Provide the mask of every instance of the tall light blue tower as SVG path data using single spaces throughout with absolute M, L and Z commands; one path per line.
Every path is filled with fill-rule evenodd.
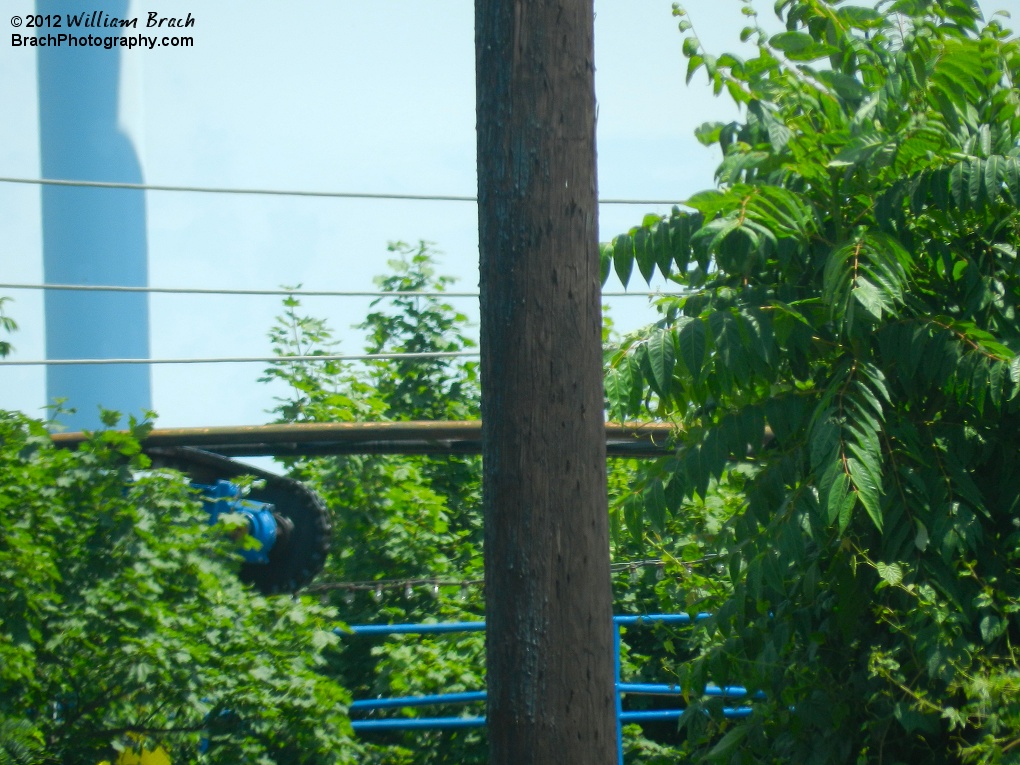
M 141 167 L 134 145 L 122 126 L 119 113 L 122 54 L 118 47 L 37 47 L 41 171 L 44 178 L 142 183 Z M 42 186 L 42 208 L 44 279 L 49 284 L 148 286 L 145 192 L 137 190 Z M 143 293 L 116 293 L 48 291 L 45 296 L 46 348 L 47 358 L 149 358 L 148 296 Z M 59 418 L 72 431 L 99 427 L 99 406 L 134 415 L 151 408 L 151 378 L 148 365 L 78 366 L 48 366 L 47 401 L 63 397 L 78 413 Z M 100 7 L 112 17 L 127 18 L 128 0 L 86 4 L 72 0 L 36 0 L 36 13 L 65 15 Z M 117 29 L 64 29 L 75 34 L 118 35 Z

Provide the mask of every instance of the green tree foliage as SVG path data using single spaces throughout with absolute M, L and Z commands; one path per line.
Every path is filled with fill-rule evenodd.
M 653 496 L 663 485 L 664 462 L 641 460 L 616 464 L 610 462 L 610 509 L 613 534 L 614 614 L 682 613 L 697 614 L 716 608 L 731 593 L 723 556 L 716 552 L 725 539 L 726 523 L 742 506 L 743 466 L 726 472 L 704 498 L 696 496 L 679 501 L 673 512 L 667 511 L 671 500 Z M 626 683 L 682 684 L 678 668 L 697 657 L 697 643 L 692 626 L 661 625 L 625 627 L 622 634 L 621 680 Z M 685 736 L 673 720 L 624 725 L 624 748 L 627 765 L 665 765 L 683 761 Z M 687 705 L 683 697 L 627 695 L 624 702 L 624 710 L 676 709 Z
M 325 572 L 311 589 L 328 598 L 349 624 L 482 619 L 480 465 L 477 457 L 370 454 L 289 460 L 291 474 L 317 489 L 334 512 L 334 550 Z M 686 511 L 664 519 L 662 527 L 641 523 L 641 507 L 657 474 L 641 475 L 638 460 L 612 460 L 610 467 L 617 613 L 675 612 L 678 601 L 694 611 L 725 588 L 716 569 L 720 560 L 703 554 L 737 504 L 739 479 L 725 479 L 719 492 L 707 501 L 689 502 Z M 362 371 L 332 361 L 273 365 L 262 379 L 287 385 L 274 411 L 279 422 L 477 419 L 479 394 L 476 364 L 459 359 L 371 360 Z M 483 637 L 470 634 L 429 637 L 345 638 L 343 653 L 329 669 L 358 698 L 471 691 L 485 688 Z M 389 274 L 376 280 L 380 288 L 395 294 L 376 301 L 361 328 L 366 332 L 366 353 L 457 351 L 470 347 L 465 316 L 441 298 L 451 281 L 435 274 L 435 253 L 425 244 L 412 247 L 397 243 Z M 481 763 L 488 759 L 483 730 L 363 734 L 362 761 L 381 763 Z M 625 635 L 624 680 L 668 683 L 677 676 L 670 660 L 688 656 L 689 630 L 641 627 Z M 289 298 L 270 336 L 278 355 L 333 355 L 339 350 L 325 321 L 304 315 L 297 299 Z M 672 723 L 627 727 L 624 740 L 629 764 L 675 762 L 679 738 Z M 422 708 L 418 715 L 482 714 L 478 707 Z M 678 701 L 633 698 L 627 708 L 675 707 Z
M 185 479 L 175 473 L 150 470 L 138 442 L 149 426 L 132 422 L 131 433 L 100 432 L 75 451 L 54 448 L 42 423 L 11 412 L 0 412 L 0 762 L 26 765 L 47 762 L 88 765 L 117 758 L 117 749 L 162 746 L 175 762 L 340 763 L 354 761 L 347 711 L 348 694 L 320 671 L 337 640 L 335 612 L 308 599 L 264 598 L 243 587 L 236 576 L 236 555 L 213 528 Z
M 6 334 L 14 332 L 17 328 L 16 322 L 4 312 L 4 304 L 10 301 L 10 298 L 0 297 L 0 332 Z M 0 340 L 0 359 L 8 355 L 14 349 L 8 340 Z
M 395 242 L 389 249 L 400 256 L 387 262 L 392 273 L 374 279 L 380 290 L 395 293 L 393 297 L 372 301 L 373 310 L 358 328 L 367 332 L 366 353 L 409 353 L 462 352 L 475 347 L 476 343 L 464 333 L 468 317 L 441 300 L 440 295 L 454 282 L 453 278 L 435 274 L 435 254 L 425 242 L 415 247 Z M 385 417 L 396 420 L 464 420 L 478 418 L 479 396 L 477 362 L 450 358 L 436 358 L 376 362 L 370 365 L 370 376 L 378 396 L 386 401 Z M 425 293 L 421 297 L 405 293 Z
M 289 460 L 289 472 L 320 493 L 334 514 L 333 551 L 319 582 L 313 586 L 350 624 L 472 620 L 483 618 L 479 457 L 466 455 L 432 456 L 361 454 Z M 285 382 L 287 390 L 274 411 L 278 422 L 337 421 L 465 420 L 478 419 L 477 362 L 456 357 L 433 359 L 386 359 L 370 361 L 361 370 L 331 361 L 273 365 L 262 380 Z M 479 690 L 484 688 L 484 643 L 481 634 L 395 637 L 388 639 L 344 637 L 341 654 L 329 666 L 329 672 L 358 698 Z M 375 300 L 363 325 L 366 353 L 418 353 L 462 351 L 475 345 L 465 333 L 467 318 L 440 297 L 453 280 L 434 274 L 435 253 L 425 242 L 414 247 L 396 242 L 389 275 L 376 279 L 380 289 L 394 293 L 425 292 L 427 296 L 399 294 Z M 362 763 L 483 763 L 488 758 L 482 729 L 362 735 Z M 332 332 L 323 320 L 302 315 L 299 302 L 291 297 L 270 336 L 277 354 L 325 355 L 337 352 Z M 484 713 L 476 707 L 420 708 L 417 713 L 425 716 Z
M 645 517 L 668 517 L 685 500 L 705 497 L 734 462 L 746 464 L 745 503 L 715 539 L 734 589 L 699 632 L 700 658 L 677 670 L 690 692 L 691 712 L 682 720 L 693 749 L 717 762 L 1015 762 L 1020 755 L 1020 620 L 1020 396 L 1017 247 L 1020 242 L 1020 47 L 997 22 L 984 23 L 972 0 L 893 0 L 868 8 L 823 0 L 780 0 L 775 7 L 787 30 L 770 38 L 756 23 L 753 7 L 745 5 L 755 56 L 711 55 L 693 33 L 684 40 L 689 80 L 700 72 L 744 109 L 742 121 L 702 126 L 698 138 L 723 150 L 716 188 L 695 195 L 667 217 L 651 216 L 603 249 L 603 269 L 628 282 L 634 265 L 646 280 L 657 271 L 688 290 L 684 296 L 660 301 L 661 320 L 640 335 L 627 339 L 611 360 L 606 382 L 610 411 L 621 419 L 650 411 L 676 420 L 681 448 L 648 479 Z M 697 713 L 712 704 L 697 695 L 707 680 L 745 683 L 768 694 L 748 721 L 730 725 Z M 692 28 L 678 7 L 683 31 Z

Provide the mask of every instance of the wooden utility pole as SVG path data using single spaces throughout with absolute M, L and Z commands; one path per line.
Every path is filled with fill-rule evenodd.
M 602 378 L 600 286 L 598 257 L 592 0 L 475 0 L 481 306 L 482 432 L 487 640 L 488 728 L 492 765 L 608 765 L 615 761 L 612 618 Z

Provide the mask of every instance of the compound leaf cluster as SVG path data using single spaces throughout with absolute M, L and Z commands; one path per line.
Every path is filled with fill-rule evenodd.
M 727 92 L 743 109 L 741 121 L 703 125 L 697 137 L 723 151 L 716 187 L 694 195 L 665 216 L 651 215 L 601 248 L 604 275 L 670 279 L 681 294 L 658 299 L 660 320 L 607 353 L 607 407 L 613 418 L 665 417 L 678 426 L 678 452 L 659 466 L 673 502 L 646 508 L 647 521 L 657 527 L 684 502 L 705 497 L 733 465 L 748 465 L 744 509 L 733 516 L 721 543 L 735 587 L 704 631 L 702 658 L 679 671 L 695 690 L 709 678 L 761 687 L 769 697 L 746 723 L 737 755 L 694 713 L 685 717 L 692 747 L 712 761 L 891 762 L 1010 761 L 1020 717 L 1015 691 L 1020 633 L 1020 339 L 1017 253 L 1020 230 L 1020 45 L 996 22 L 985 23 L 971 0 L 898 0 L 864 8 L 826 0 L 780 0 L 775 8 L 787 31 L 771 36 L 754 22 L 742 35 L 757 49 L 755 57 L 712 56 L 692 33 L 685 40 L 689 80 L 703 70 L 717 93 Z M 679 7 L 682 31 L 693 29 Z

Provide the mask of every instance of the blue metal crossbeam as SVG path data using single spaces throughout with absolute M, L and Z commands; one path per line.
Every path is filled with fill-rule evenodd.
M 680 686 L 673 684 L 625 683 L 618 683 L 617 690 L 621 693 L 625 693 L 645 695 L 680 695 L 684 692 Z M 746 698 L 749 694 L 748 690 L 741 686 L 730 686 L 722 687 L 712 684 L 708 684 L 700 695 L 715 698 Z M 759 691 L 753 694 L 752 698 L 759 699 L 765 699 L 764 693 Z
M 657 710 L 625 711 L 621 713 L 620 723 L 644 721 L 678 720 L 684 712 L 684 709 L 675 709 L 673 710 Z M 752 711 L 751 707 L 735 707 L 731 708 L 724 708 L 721 713 L 727 719 L 745 718 L 751 715 Z
M 618 764 L 623 764 L 622 725 L 627 722 L 677 720 L 683 715 L 685 709 L 623 711 L 622 696 L 626 694 L 675 696 L 684 693 L 677 684 L 625 683 L 621 681 L 620 649 L 622 628 L 628 626 L 649 626 L 657 624 L 690 625 L 710 617 L 708 613 L 682 614 L 625 615 L 614 616 L 615 687 L 618 751 Z M 391 730 L 452 729 L 485 726 L 485 716 L 430 717 L 352 720 L 354 731 Z M 486 698 L 485 690 L 456 693 L 359 700 L 350 704 L 350 710 L 364 712 L 380 709 L 407 708 L 420 706 L 484 702 Z M 335 628 L 336 634 L 373 635 L 484 632 L 487 625 L 484 621 L 420 624 L 362 625 Z M 765 698 L 760 691 L 752 694 L 742 686 L 718 686 L 710 683 L 699 695 L 715 698 L 752 700 Z M 752 714 L 752 707 L 744 705 L 723 707 L 721 714 L 728 719 L 745 718 Z
M 340 635 L 351 633 L 358 635 L 418 634 L 469 632 L 485 631 L 486 624 L 483 620 L 467 622 L 375 625 L 354 625 L 345 630 L 337 627 L 334 632 Z
M 404 718 L 380 720 L 355 720 L 351 722 L 354 731 L 427 729 L 431 730 L 440 729 L 453 729 L 486 726 L 486 717 L 443 717 L 439 718 Z
M 360 700 L 354 702 L 348 707 L 352 711 L 359 711 L 388 708 L 395 708 L 447 704 L 456 704 L 478 702 L 485 702 L 487 695 L 486 691 L 468 692 L 384 698 Z

